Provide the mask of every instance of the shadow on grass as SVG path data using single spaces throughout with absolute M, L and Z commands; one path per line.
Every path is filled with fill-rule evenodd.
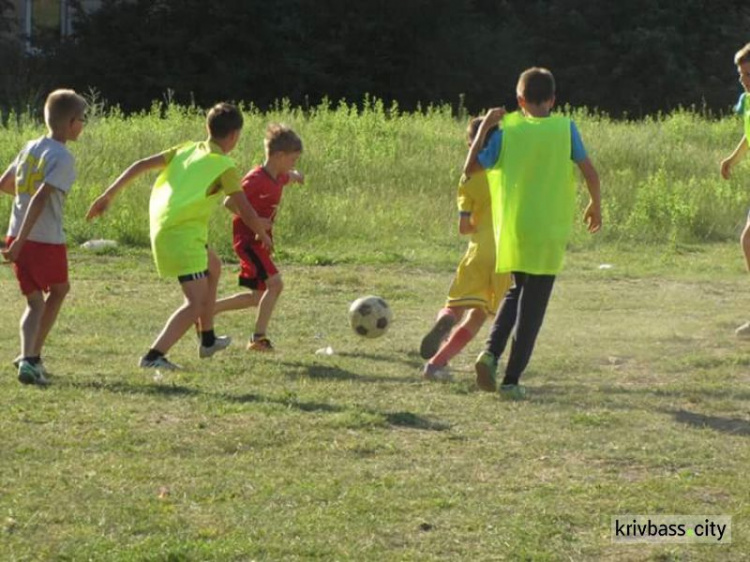
M 343 413 L 349 411 L 357 411 L 383 417 L 390 426 L 394 427 L 432 431 L 445 431 L 450 429 L 450 424 L 437 420 L 430 419 L 411 412 L 381 412 L 370 409 L 364 409 L 327 403 L 300 401 L 293 397 L 271 397 L 253 393 L 238 394 L 205 392 L 199 389 L 173 384 L 133 384 L 121 381 L 113 382 L 90 381 L 88 382 L 71 382 L 64 385 L 79 389 L 102 391 L 118 394 L 175 397 L 205 397 L 243 404 L 274 404 L 302 412 Z
M 673 416 L 675 421 L 698 428 L 709 428 L 724 433 L 733 435 L 750 436 L 750 422 L 737 418 L 729 418 L 718 416 L 710 416 L 691 412 L 684 410 L 669 411 L 664 409 L 663 412 Z
M 336 366 L 316 364 L 312 365 L 300 362 L 282 362 L 286 366 L 299 372 L 297 373 L 289 373 L 285 376 L 294 378 L 301 376 L 306 376 L 312 379 L 321 379 L 345 381 L 373 382 L 402 383 L 414 384 L 421 380 L 416 376 L 400 377 L 373 375 L 362 375 Z
M 375 361 L 393 363 L 401 363 L 410 367 L 417 368 L 421 367 L 424 362 L 416 351 L 411 351 L 404 354 L 411 359 L 394 358 L 394 356 L 390 354 L 359 353 L 355 352 L 338 352 L 337 355 L 347 358 L 360 359 L 370 361 Z

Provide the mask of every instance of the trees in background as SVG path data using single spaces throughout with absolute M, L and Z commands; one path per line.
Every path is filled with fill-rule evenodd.
M 243 100 L 264 107 L 283 97 L 295 104 L 316 104 L 322 99 L 360 101 L 366 94 L 399 103 L 405 109 L 442 101 L 456 104 L 462 94 L 470 111 L 498 104 L 513 105 L 516 77 L 530 65 L 548 66 L 558 78 L 558 102 L 636 116 L 693 104 L 722 112 L 734 101 L 739 91 L 731 56 L 750 38 L 750 5 L 734 0 L 601 0 L 371 0 L 364 2 L 341 0 L 104 0 L 102 9 L 92 14 L 80 13 L 74 37 L 48 55 L 35 87 L 72 86 L 81 90 L 96 89 L 109 101 L 129 110 L 144 108 L 170 90 L 177 101 L 208 105 L 219 99 Z

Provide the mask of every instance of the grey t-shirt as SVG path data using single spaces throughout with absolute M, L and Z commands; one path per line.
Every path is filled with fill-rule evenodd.
M 70 190 L 75 179 L 74 158 L 64 144 L 48 137 L 44 137 L 28 142 L 10 167 L 14 170 L 16 183 L 16 194 L 13 204 L 8 232 L 9 236 L 17 237 L 32 197 L 44 182 L 55 188 L 51 194 L 41 214 L 29 233 L 28 239 L 32 241 L 55 244 L 65 244 L 65 235 L 63 231 L 63 212 L 64 198 Z

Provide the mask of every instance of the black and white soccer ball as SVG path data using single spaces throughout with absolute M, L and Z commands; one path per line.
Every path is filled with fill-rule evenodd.
M 351 326 L 355 333 L 363 337 L 370 338 L 376 338 L 381 336 L 387 332 L 392 320 L 392 312 L 385 300 L 377 296 L 365 296 L 354 301 L 349 308 L 349 318 Z

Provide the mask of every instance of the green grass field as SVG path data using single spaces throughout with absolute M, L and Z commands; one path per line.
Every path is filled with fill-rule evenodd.
M 452 363 L 455 383 L 423 383 L 418 345 L 440 306 L 465 243 L 456 235 L 454 189 L 465 152 L 463 127 L 445 107 L 404 115 L 375 103 L 364 113 L 342 106 L 305 112 L 282 106 L 270 114 L 247 109 L 245 138 L 235 155 L 243 171 L 261 159 L 261 129 L 267 121 L 283 120 L 299 130 L 307 146 L 299 167 L 308 174 L 307 186 L 288 190 L 277 226 L 277 257 L 287 285 L 268 333 L 278 350 L 269 356 L 244 351 L 255 314 L 231 313 L 217 318 L 218 331 L 235 337 L 235 345 L 211 360 L 199 360 L 194 339 L 186 336 L 169 355 L 186 370 L 175 373 L 144 372 L 135 365 L 181 297 L 175 283 L 158 280 L 146 248 L 148 179 L 131 187 L 102 222 L 82 221 L 87 205 L 132 160 L 202 134 L 201 115 L 178 107 L 125 118 L 115 112 L 95 114 L 75 150 L 80 178 L 67 204 L 72 290 L 45 350 L 45 363 L 55 376 L 50 389 L 21 387 L 10 362 L 18 351 L 17 321 L 24 307 L 10 268 L 0 266 L 0 526 L 0 560 L 188 561 L 307 560 L 743 561 L 750 550 L 748 497 L 750 344 L 735 339 L 732 329 L 750 318 L 750 291 L 735 238 L 746 217 L 748 165 L 740 165 L 730 183 L 718 179 L 718 161 L 736 145 L 742 130 L 736 119 L 708 120 L 689 111 L 642 122 L 616 122 L 580 111 L 574 115 L 602 177 L 605 226 L 595 238 L 577 228 L 525 381 L 531 394 L 526 402 L 509 403 L 475 389 L 472 365 L 486 332 Z M 732 545 L 614 545 L 609 517 L 620 514 L 731 515 Z M 358 296 L 375 293 L 389 300 L 396 320 L 387 335 L 375 341 L 358 338 L 347 325 L 347 305 Z M 226 260 L 220 293 L 234 292 L 236 269 L 229 244 L 228 214 L 217 209 L 210 237 Z M 27 115 L 0 135 L 0 160 L 9 162 L 24 140 L 42 133 Z M 117 238 L 121 247 L 98 256 L 76 248 L 84 239 Z M 0 197 L 0 221 L 7 221 L 10 197 Z M 315 354 L 327 345 L 335 349 L 332 357 Z
M 402 265 L 284 266 L 287 288 L 271 328 L 278 352 L 253 356 L 242 347 L 252 328 L 252 315 L 236 313 L 218 317 L 218 326 L 238 343 L 212 360 L 198 360 L 193 338 L 187 336 L 170 355 L 187 370 L 160 376 L 136 369 L 135 363 L 180 297 L 173 283 L 157 281 L 145 251 L 125 251 L 105 257 L 73 252 L 73 291 L 45 354 L 55 385 L 45 390 L 18 385 L 10 361 L 18 349 L 15 322 L 22 309 L 9 268 L 0 269 L 2 300 L 0 413 L 0 551 L 2 560 L 697 560 L 743 560 L 748 550 L 748 399 L 748 345 L 735 340 L 732 331 L 750 305 L 747 283 L 734 246 L 711 245 L 678 252 L 606 248 L 571 253 L 565 273 L 561 276 L 526 380 L 531 399 L 511 404 L 475 389 L 471 364 L 482 343 L 475 340 L 454 363 L 455 383 L 423 383 L 416 349 L 440 302 L 451 276 L 450 268 Z M 611 543 L 610 515 L 623 514 L 724 514 L 733 516 L 732 546 L 674 545 L 621 546 Z M 361 340 L 347 327 L 347 303 L 370 291 L 387 297 L 396 315 L 391 331 L 379 340 Z M 234 290 L 233 265 L 227 265 L 221 293 Z M 314 354 L 329 344 L 334 356 Z

